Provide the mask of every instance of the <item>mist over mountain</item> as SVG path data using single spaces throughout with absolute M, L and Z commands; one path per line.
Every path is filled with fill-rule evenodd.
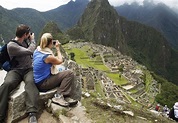
M 163 3 L 155 4 L 151 2 L 144 1 L 143 4 L 144 5 L 140 5 L 136 2 L 133 3 L 129 5 L 130 4 L 126 4 L 116 7 L 116 9 L 119 15 L 123 16 L 130 20 L 140 22 L 149 26 L 151 26 L 155 28 L 163 34 L 168 41 L 174 48 L 178 49 L 178 14 L 174 12 L 174 11 L 164 4 Z

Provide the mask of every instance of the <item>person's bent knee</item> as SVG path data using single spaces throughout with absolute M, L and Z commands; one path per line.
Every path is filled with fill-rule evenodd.
M 4 82 L 2 86 L 5 88 L 9 88 L 14 89 L 19 85 L 17 84 L 16 84 L 11 81 L 8 81 Z
M 74 77 L 74 72 L 69 70 L 68 71 L 69 77 L 70 75 L 73 79 Z

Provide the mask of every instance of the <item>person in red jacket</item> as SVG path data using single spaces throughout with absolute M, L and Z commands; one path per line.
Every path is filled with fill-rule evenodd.
M 157 104 L 155 108 L 156 111 L 160 111 L 160 104 Z

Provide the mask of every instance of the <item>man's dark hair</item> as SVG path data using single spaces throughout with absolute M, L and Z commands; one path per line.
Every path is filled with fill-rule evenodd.
M 28 34 L 30 32 L 30 28 L 27 26 L 22 24 L 18 26 L 16 30 L 16 35 L 19 39 L 20 38 L 25 34 Z

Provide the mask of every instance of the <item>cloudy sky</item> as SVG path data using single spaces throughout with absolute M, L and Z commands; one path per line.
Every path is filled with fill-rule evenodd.
M 11 9 L 19 7 L 22 8 L 33 8 L 39 11 L 48 11 L 48 10 L 56 8 L 60 6 L 61 5 L 65 4 L 71 0 L 1 0 L 0 3 L 1 6 L 8 9 Z M 107 0 L 109 1 L 111 5 L 116 6 L 121 5 L 126 2 L 130 4 L 131 3 L 135 1 L 139 2 L 141 5 L 144 0 Z M 178 0 L 149 0 L 147 1 L 152 1 L 156 3 L 160 2 L 160 1 L 164 3 L 172 8 L 178 8 Z

